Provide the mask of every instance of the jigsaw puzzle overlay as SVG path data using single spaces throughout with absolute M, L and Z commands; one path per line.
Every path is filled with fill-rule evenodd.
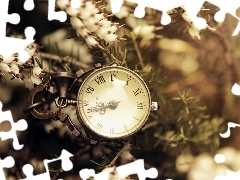
M 6 23 L 17 24 L 20 22 L 20 17 L 17 13 L 8 14 L 8 10 L 9 0 L 1 0 L 0 3 L 0 40 L 5 43 L 0 43 L 0 54 L 6 59 L 16 52 L 19 53 L 19 59 L 24 62 L 30 58 L 29 54 L 23 49 L 28 45 L 34 41 L 34 36 L 36 32 L 33 27 L 26 27 L 25 34 L 26 39 L 19 39 L 6 37 Z M 145 7 L 147 7 L 162 11 L 162 17 L 160 21 L 161 25 L 166 25 L 170 23 L 171 19 L 167 12 L 169 10 L 183 5 L 188 15 L 198 27 L 200 29 L 205 28 L 206 20 L 198 17 L 197 15 L 205 1 L 203 0 L 170 0 L 166 1 L 162 0 L 126 0 L 137 4 L 134 14 L 136 17 L 141 18 L 145 16 Z M 67 151 L 63 149 L 59 157 L 51 160 L 46 159 L 43 161 L 45 166 L 46 172 L 38 175 L 33 175 L 33 166 L 29 164 L 23 165 L 23 171 L 26 176 L 25 180 L 38 180 L 42 179 L 46 180 L 50 179 L 48 164 L 55 161 L 62 160 L 62 168 L 64 171 L 68 171 L 72 169 L 73 165 L 70 159 L 73 155 Z M 11 124 L 11 130 L 7 132 L 0 132 L 0 137 L 2 141 L 9 139 L 13 140 L 12 144 L 14 149 L 17 150 L 23 149 L 24 145 L 20 145 L 15 131 L 23 131 L 27 129 L 27 123 L 24 119 L 14 122 L 12 116 L 11 111 L 2 112 L 2 104 L 0 101 L 0 123 L 4 121 L 9 121 Z M 137 174 L 140 180 L 147 178 L 145 177 L 153 178 L 157 177 L 157 171 L 154 167 L 148 170 L 144 170 L 144 161 L 140 159 L 128 164 L 116 168 L 119 178 L 132 174 Z M 223 1 L 215 0 L 208 0 L 208 2 L 220 8 L 219 12 L 216 13 L 214 17 L 216 21 L 220 22 L 224 21 L 226 13 L 228 13 L 239 20 L 239 18 L 236 14 L 236 10 L 240 7 L 240 0 L 234 0 Z M 63 23 L 68 18 L 66 12 L 62 11 L 55 12 L 55 8 L 56 0 L 48 0 L 48 20 L 58 20 Z M 84 179 L 88 178 L 89 176 L 93 176 L 97 179 L 109 179 L 109 172 L 107 171 L 97 174 L 96 175 L 94 169 L 84 169 L 79 171 L 79 175 Z M 0 179 L 5 180 L 3 168 L 10 168 L 14 166 L 15 162 L 11 155 L 2 159 L 0 156 Z M 124 0 L 110 0 L 113 13 L 117 13 L 120 9 Z M 25 0 L 23 7 L 25 10 L 30 11 L 34 9 L 34 0 Z M 82 0 L 71 0 L 71 6 L 75 8 L 80 7 Z M 237 35 L 240 30 L 240 24 L 239 22 L 233 33 L 233 36 Z M 238 126 L 237 124 L 229 124 L 229 129 Z M 234 172 L 227 171 L 227 174 L 233 178 Z M 231 132 L 227 131 L 224 137 L 229 137 Z M 217 175 L 216 180 L 225 179 L 225 178 Z M 234 94 L 240 95 L 239 90 Z M 240 85 L 235 85 L 238 89 Z M 238 174 L 239 179 L 239 172 L 234 174 Z M 61 1 L 65 0 L 58 0 Z
M 170 23 L 172 18 L 168 15 L 167 11 L 178 7 L 183 6 L 187 13 L 189 17 L 194 23 L 197 27 L 199 29 L 204 29 L 206 24 L 206 20 L 197 16 L 197 15 L 201 8 L 204 3 L 204 2 L 208 2 L 220 8 L 220 10 L 215 14 L 214 19 L 218 22 L 223 22 L 227 13 L 231 15 L 237 19 L 240 20 L 240 18 L 236 15 L 236 11 L 240 6 L 240 1 L 238 0 L 230 0 L 226 1 L 216 0 L 206 0 L 208 1 L 202 0 L 167 0 L 169 1 L 161 0 L 127 0 L 125 1 L 131 2 L 137 4 L 137 7 L 135 8 L 134 15 L 139 18 L 143 18 L 145 14 L 145 9 L 146 7 L 150 8 L 155 9 L 162 12 L 162 17 L 160 21 L 161 25 L 166 25 Z M 112 11 L 114 14 L 120 11 L 121 7 L 123 4 L 124 0 L 110 0 Z M 234 31 L 232 35 L 235 36 L 239 33 L 240 29 L 240 23 L 238 23 L 238 24 Z
M 9 121 L 11 124 L 11 130 L 7 132 L 0 132 L 0 137 L 2 141 L 8 139 L 13 139 L 13 147 L 15 150 L 19 150 L 23 148 L 23 145 L 20 145 L 17 136 L 16 131 L 22 131 L 26 130 L 28 126 L 26 120 L 22 119 L 16 122 L 13 121 L 12 114 L 10 110 L 4 112 L 1 110 L 3 105 L 2 104 L 0 101 L 0 123 L 4 121 Z

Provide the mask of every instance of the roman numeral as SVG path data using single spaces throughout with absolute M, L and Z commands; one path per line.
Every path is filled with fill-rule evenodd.
M 134 95 L 136 96 L 140 94 L 141 93 L 143 93 L 141 89 L 139 88 L 135 91 L 133 91 Z
M 97 126 L 98 130 L 99 129 L 103 128 L 103 125 L 102 125 L 98 123 Z
M 128 131 L 128 129 L 126 125 L 122 126 L 124 127 L 125 131 Z
M 83 101 L 83 106 L 88 106 L 89 104 L 89 102 L 87 101 Z
M 133 117 L 135 120 L 139 121 L 141 120 L 135 117 Z
M 130 84 L 128 83 L 131 79 L 131 78 L 127 76 L 127 78 L 126 85 Z
M 85 113 L 91 113 L 92 111 L 92 109 L 91 108 L 87 109 L 87 112 Z
M 144 109 L 144 104 L 139 102 L 137 102 L 137 109 Z
M 103 76 L 102 75 L 98 77 L 94 80 L 99 84 L 99 85 L 105 82 L 106 82 Z
M 91 119 L 93 117 L 91 116 L 87 116 L 88 119 Z
M 111 81 L 113 81 L 116 76 L 115 74 L 111 74 Z
M 90 86 L 89 85 L 86 89 L 86 92 L 92 94 L 92 93 L 94 90 L 95 89 Z
M 114 128 L 110 128 L 110 133 L 114 133 Z

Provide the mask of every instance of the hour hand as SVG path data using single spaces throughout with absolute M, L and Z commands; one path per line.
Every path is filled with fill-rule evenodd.
M 117 108 L 118 104 L 119 102 L 120 104 L 120 101 L 116 102 L 118 101 L 113 100 L 108 103 L 108 107 L 113 110 Z

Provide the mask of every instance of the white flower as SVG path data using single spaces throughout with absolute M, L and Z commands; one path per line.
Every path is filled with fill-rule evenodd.
M 72 17 L 70 17 L 70 22 L 74 29 L 76 29 L 77 36 L 82 36 L 90 47 L 95 46 L 99 46 L 98 39 L 98 37 L 105 40 L 105 41 L 110 42 L 117 40 L 123 40 L 117 36 L 116 32 L 119 27 L 118 27 L 111 22 L 106 19 L 107 15 L 108 14 L 102 13 L 100 12 L 100 8 L 98 7 L 96 3 L 89 1 L 81 1 L 81 6 L 78 8 L 71 7 L 68 0 L 58 0 L 57 3 L 59 7 L 63 10 L 65 10 L 68 15 Z
M 79 17 L 82 19 L 86 19 L 90 17 L 92 13 L 91 11 L 81 10 L 83 11 L 79 10 L 80 12 Z
M 38 53 L 39 49 L 39 47 L 36 43 L 32 43 L 28 45 L 24 50 L 29 53 L 29 57 L 30 55 L 31 57 L 37 53 Z
M 42 72 L 43 70 L 38 66 L 34 66 L 34 68 L 32 70 L 34 75 L 40 76 L 41 77 L 42 76 Z
M 84 19 L 83 22 L 84 24 L 90 32 L 96 31 L 98 28 L 98 22 L 94 21 L 95 20 L 88 18 L 90 19 Z
M 10 73 L 11 71 L 10 67 L 5 63 L 4 62 L 0 62 L 0 69 L 1 71 Z
M 71 7 L 66 8 L 67 15 L 68 14 L 71 16 L 79 16 L 80 14 L 78 10 L 77 9 L 70 6 Z
M 19 69 L 20 71 L 18 64 L 17 66 L 16 62 L 12 62 L 10 66 L 11 67 L 11 71 L 15 74 L 17 74 L 15 75 L 19 74 Z
M 27 88 L 30 90 L 34 89 L 34 85 L 30 77 L 28 79 L 27 77 L 24 81 L 26 89 Z
M 99 45 L 99 43 L 91 36 L 87 36 L 89 37 L 85 38 L 86 43 L 91 47 L 94 46 L 94 47 Z
M 140 26 L 141 25 L 137 26 L 133 29 L 133 33 L 137 36 L 143 37 L 145 39 L 152 39 L 157 37 L 161 37 L 157 35 L 154 32 L 154 31 L 162 29 L 162 27 L 156 27 L 153 25 L 152 25 L 148 26 L 150 25 Z
M 74 29 L 85 27 L 82 21 L 77 17 L 70 17 L 70 22 Z
M 103 39 L 106 41 L 110 42 L 114 41 L 119 37 L 115 34 L 107 34 L 103 36 Z
M 191 18 L 188 16 L 187 12 L 184 12 L 182 15 L 183 19 L 189 23 L 190 24 L 193 22 Z
M 190 168 L 194 159 L 194 157 L 192 155 L 188 154 L 181 154 L 177 157 L 176 164 L 176 168 L 179 172 L 183 173 L 187 172 Z
M 201 38 L 199 34 L 200 32 L 201 31 L 195 28 L 191 27 L 188 29 L 188 31 L 191 36 L 191 37 L 195 39 L 196 38 L 198 40 L 202 39 Z
M 58 0 L 57 3 L 57 4 L 61 10 L 65 9 L 65 8 L 70 6 L 70 4 L 69 0 Z
M 129 144 L 125 145 L 124 150 L 123 149 L 122 153 L 120 157 L 120 160 L 122 163 L 123 164 L 127 163 L 131 161 L 134 161 L 135 159 L 135 157 L 130 153 L 131 145 L 132 144 L 127 143 Z
M 217 151 L 217 154 L 222 154 L 225 158 L 225 162 L 223 163 L 227 163 L 225 164 L 230 165 L 236 160 L 237 152 L 234 148 L 230 147 L 224 147 Z
M 127 162 L 134 161 L 135 160 L 134 156 L 130 153 L 130 150 L 127 150 L 123 151 L 120 157 L 121 159 L 122 164 L 123 162 Z
M 106 18 L 106 14 L 102 13 L 100 14 L 93 14 L 91 18 L 93 18 L 94 21 L 98 22 L 103 19 Z
M 87 38 L 89 35 L 88 34 L 90 33 L 89 30 L 84 27 L 82 28 L 77 28 L 76 31 L 77 35 L 79 36 L 79 35 L 83 37 L 83 38 Z
M 144 26 L 140 26 L 140 25 L 136 27 L 133 29 L 134 34 L 137 35 L 143 36 L 153 32 L 155 30 L 155 26 L 151 25 L 153 26 L 146 26 L 148 25 Z
M 102 37 L 107 34 L 108 34 L 108 31 L 110 31 L 106 28 L 101 28 L 103 27 L 100 28 L 96 30 L 96 34 L 100 37 Z
M 83 4 L 79 9 L 80 12 L 85 11 L 87 11 L 95 14 L 99 12 L 99 10 L 96 5 L 96 4 L 93 3 L 89 1 L 87 1 L 84 3 Z
M 111 26 L 112 24 L 112 22 L 106 19 L 101 19 L 103 20 L 99 21 L 99 26 L 102 27 L 106 28 Z
M 32 82 L 33 83 L 37 85 L 38 85 L 42 84 L 42 80 L 39 78 L 40 77 L 32 74 L 30 77 L 30 78 Z
M 129 16 L 129 8 L 125 6 L 122 6 L 119 12 L 115 14 L 116 17 L 120 19 L 124 18 L 125 17 Z
M 188 16 L 187 12 L 184 12 L 182 15 L 183 19 L 187 22 L 189 27 L 188 26 L 188 31 L 192 38 L 199 40 L 201 39 L 200 35 L 199 35 L 202 29 L 205 29 L 209 26 L 208 25 L 205 21 L 199 20 L 200 19 L 194 21 Z M 198 24 L 195 24 L 196 23 Z
M 9 64 L 13 61 L 16 60 L 17 61 L 18 60 L 15 55 L 13 55 L 7 58 L 2 60 L 2 62 Z
M 188 175 L 189 179 L 194 180 L 201 180 L 199 179 L 212 180 L 216 176 L 215 172 L 216 164 L 214 160 L 210 155 L 206 154 L 200 154 L 199 156 L 195 158 L 195 161 L 194 161 L 192 166 L 188 173 Z

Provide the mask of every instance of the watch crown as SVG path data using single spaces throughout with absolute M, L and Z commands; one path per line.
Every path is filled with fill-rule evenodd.
M 156 111 L 160 109 L 160 105 L 159 107 L 158 102 L 152 102 L 151 105 L 151 111 Z

